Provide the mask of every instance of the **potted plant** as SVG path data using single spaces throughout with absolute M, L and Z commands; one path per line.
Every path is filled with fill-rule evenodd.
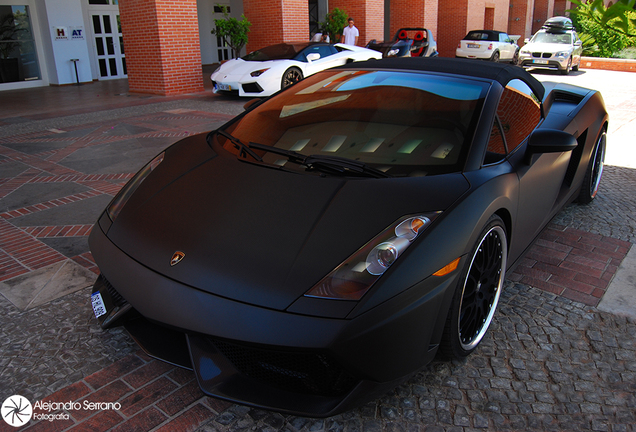
M 228 46 L 233 49 L 234 57 L 235 58 L 239 57 L 241 49 L 248 43 L 248 34 L 251 24 L 243 14 L 240 21 L 235 18 L 229 16 L 226 6 L 221 6 L 224 14 L 224 19 L 215 19 L 215 29 L 211 30 L 211 33 L 223 39 Z
M 325 21 L 320 24 L 320 27 L 323 34 L 328 34 L 330 39 L 330 43 L 336 43 L 340 42 L 344 28 L 347 24 L 348 17 L 347 13 L 343 10 L 338 8 L 334 8 L 334 10 L 327 14 L 325 18 Z

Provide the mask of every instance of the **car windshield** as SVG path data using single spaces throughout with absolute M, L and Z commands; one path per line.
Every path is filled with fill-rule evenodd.
M 568 44 L 572 44 L 572 38 L 571 34 L 567 33 L 556 33 L 538 32 L 531 41 L 534 43 L 549 43 Z
M 311 76 L 271 99 L 267 100 L 230 125 L 226 131 L 244 143 L 254 142 L 309 156 L 334 156 L 360 162 L 393 176 L 430 175 L 461 171 L 484 98 L 490 84 L 484 81 L 472 80 L 415 72 L 352 70 L 331 70 Z M 268 152 L 256 149 L 266 163 L 296 170 L 304 170 L 279 152 Z M 223 138 L 219 138 L 227 150 L 238 153 L 234 144 Z
M 301 51 L 307 47 L 310 43 L 302 43 L 294 44 L 282 43 L 280 44 L 272 45 L 250 53 L 242 57 L 243 60 L 248 61 L 264 61 L 284 59 L 292 59 Z
M 463 40 L 475 40 L 494 41 L 498 41 L 498 35 L 490 32 L 472 31 L 473 32 L 469 32 Z

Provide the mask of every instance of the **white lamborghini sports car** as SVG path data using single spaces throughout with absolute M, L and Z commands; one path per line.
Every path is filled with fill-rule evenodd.
M 382 53 L 369 49 L 350 45 L 306 42 L 283 43 L 266 47 L 248 54 L 241 58 L 233 59 L 224 63 L 212 73 L 211 78 L 214 85 L 215 92 L 238 92 L 239 96 L 256 97 L 263 97 L 268 96 L 308 76 L 320 71 L 352 62 L 382 58 Z

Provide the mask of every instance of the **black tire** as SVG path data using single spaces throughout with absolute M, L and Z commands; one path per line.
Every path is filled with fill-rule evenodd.
M 303 79 L 303 75 L 301 70 L 295 67 L 292 67 L 285 71 L 282 77 L 281 84 L 281 89 L 285 89 L 285 88 L 290 86 Z
M 499 62 L 500 56 L 499 52 L 497 51 L 495 51 L 491 57 L 490 60 L 493 62 Z
M 505 225 L 500 217 L 493 215 L 482 230 L 466 264 L 455 292 L 447 318 L 439 350 L 442 355 L 448 358 L 462 359 L 474 351 L 483 338 L 493 318 L 503 286 L 508 251 Z
M 572 71 L 579 71 L 580 64 L 580 60 L 579 59 L 579 63 L 575 65 L 572 66 Z
M 519 50 L 516 50 L 511 61 L 511 64 L 514 65 L 519 65 Z
M 592 153 L 578 198 L 578 202 L 582 204 L 588 204 L 596 197 L 602 176 L 606 149 L 606 132 L 603 128 L 598 138 Z
M 569 74 L 572 67 L 572 58 L 571 56 L 568 60 L 568 61 L 567 65 L 565 69 L 560 70 L 560 73 L 563 75 L 567 75 Z

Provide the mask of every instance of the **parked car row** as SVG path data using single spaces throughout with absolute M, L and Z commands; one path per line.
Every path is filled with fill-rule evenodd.
M 434 57 L 438 55 L 437 44 L 431 31 L 424 28 L 400 28 L 392 40 L 380 42 L 372 39 L 364 48 L 350 45 L 315 42 L 282 43 L 266 47 L 220 65 L 210 76 L 216 92 L 234 92 L 240 96 L 255 97 L 269 96 L 317 72 L 352 62 L 391 57 Z M 459 42 L 455 56 L 460 58 L 488 60 L 494 62 L 504 62 L 528 68 L 542 68 L 558 70 L 565 75 L 572 70 L 578 70 L 580 64 L 582 47 L 571 20 L 565 17 L 555 17 L 546 21 L 543 27 L 530 39 L 525 39 L 525 45 L 521 50 L 515 37 L 501 31 L 487 30 L 472 30 Z
M 392 41 L 380 42 L 372 40 L 364 48 L 340 43 L 334 44 L 323 42 L 310 42 L 282 43 L 266 47 L 248 54 L 240 58 L 230 60 L 220 65 L 211 75 L 215 92 L 234 92 L 240 96 L 255 97 L 269 96 L 317 72 L 356 61 L 363 61 L 385 57 L 432 57 L 437 55 L 437 45 L 431 31 L 424 28 L 400 28 Z
M 469 32 L 460 42 L 456 50 L 456 57 L 489 60 L 495 62 L 509 62 L 528 69 L 537 68 L 556 70 L 563 74 L 568 74 L 572 70 L 578 70 L 581 60 L 582 44 L 570 19 L 566 17 L 554 17 L 547 20 L 539 31 L 534 34 L 532 38 L 525 39 L 523 48 L 520 49 L 515 40 L 504 32 L 488 30 L 474 30 Z

